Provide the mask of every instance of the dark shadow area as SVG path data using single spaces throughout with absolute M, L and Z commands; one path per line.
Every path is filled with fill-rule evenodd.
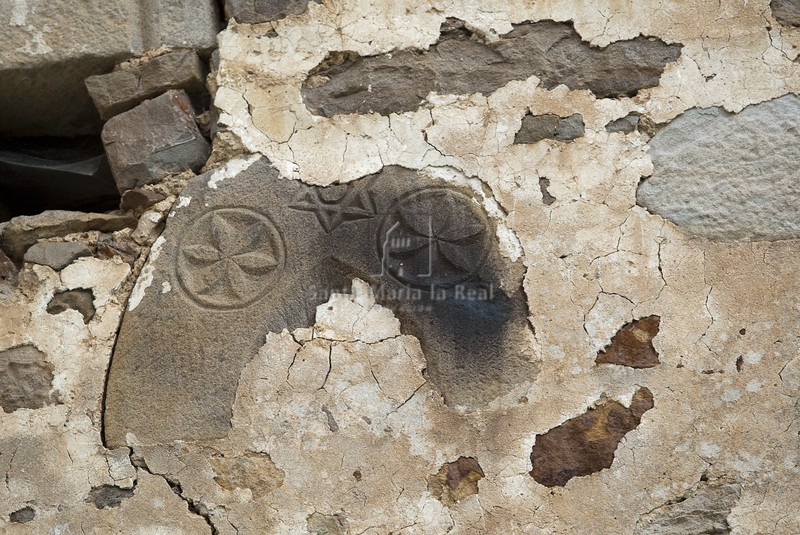
M 33 215 L 48 210 L 70 210 L 90 212 L 101 212 L 117 209 L 120 197 L 106 158 L 100 138 L 95 135 L 69 138 L 52 137 L 18 138 L 0 138 L 0 223 L 18 215 Z

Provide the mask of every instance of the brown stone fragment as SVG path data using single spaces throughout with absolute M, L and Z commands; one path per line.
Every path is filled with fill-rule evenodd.
M 192 50 L 180 50 L 162 55 L 140 65 L 126 69 L 117 70 L 107 74 L 91 76 L 86 79 L 86 86 L 103 120 L 107 120 L 116 115 L 132 109 L 144 100 L 158 96 L 162 92 L 172 89 L 183 89 L 198 102 L 204 93 L 205 67 L 196 52 Z
M 248 452 L 244 455 L 236 457 L 216 457 L 211 459 L 211 464 L 216 474 L 214 478 L 215 483 L 226 490 L 242 489 L 246 488 L 251 490 L 254 499 L 258 499 L 268 494 L 281 486 L 284 480 L 284 471 L 276 467 L 269 455 Z
M 136 211 L 142 211 L 166 198 L 164 195 L 154 191 L 142 188 L 127 190 L 122 194 L 120 208 L 125 211 L 131 210 Z
M 654 406 L 652 393 L 646 388 L 640 388 L 633 396 L 630 407 L 627 408 L 617 401 L 607 401 L 564 423 L 537 437 L 530 456 L 532 464 L 531 476 L 539 483 L 548 487 L 563 486 L 572 478 L 589 475 L 610 467 L 613 463 L 615 451 L 621 439 L 629 432 L 639 425 L 642 415 Z
M 614 364 L 638 368 L 649 368 L 660 364 L 659 356 L 653 345 L 652 340 L 659 333 L 660 320 L 659 316 L 654 315 L 633 321 L 623 326 L 611 340 L 610 344 L 598 353 L 595 363 L 602 364 Z
M 455 462 L 445 463 L 437 473 L 429 477 L 428 488 L 432 495 L 446 505 L 452 505 L 467 497 L 478 493 L 478 483 L 485 475 L 477 460 L 471 457 L 459 457 Z
M 555 114 L 533 115 L 529 114 L 523 117 L 521 127 L 515 136 L 514 144 L 531 144 L 546 139 L 553 139 L 559 141 L 571 141 L 584 135 L 585 127 L 582 116 L 577 113 L 563 119 Z
M 211 147 L 196 125 L 194 108 L 185 92 L 172 90 L 156 98 L 146 101 L 133 109 L 116 116 L 107 122 L 103 130 L 102 137 L 114 177 L 120 192 L 158 182 L 169 174 L 178 173 L 188 170 L 199 171 L 210 154 Z

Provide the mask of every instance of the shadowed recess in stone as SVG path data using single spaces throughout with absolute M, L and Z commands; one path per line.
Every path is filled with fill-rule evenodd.
M 18 215 L 31 215 L 54 209 L 89 211 L 103 211 L 115 209 L 119 202 L 119 197 L 101 141 L 98 137 L 85 137 L 73 138 L 12 138 L 0 139 L 0 204 L 8 207 L 5 216 L 0 212 L 0 222 Z
M 369 283 L 378 303 L 394 310 L 403 333 L 417 336 L 427 359 L 427 378 L 448 404 L 474 410 L 536 376 L 538 368 L 529 349 L 528 309 L 522 287 L 523 265 L 500 256 L 495 227 L 472 192 L 400 167 L 387 167 L 380 173 L 348 184 L 322 188 L 280 178 L 265 158 L 244 171 L 208 188 L 209 174 L 192 180 L 182 194 L 193 200 L 169 219 L 153 272 L 152 286 L 125 314 L 110 368 L 104 416 L 104 433 L 108 444 L 125 445 L 128 432 L 143 443 L 225 437 L 230 427 L 231 412 L 240 372 L 263 344 L 265 333 L 314 325 L 317 306 L 358 278 Z M 170 292 L 157 291 L 167 282 Z
M 46 355 L 31 345 L 23 345 L 0 352 L 0 405 L 5 413 L 10 413 L 21 408 L 37 409 L 53 403 L 50 393 L 53 376 L 53 367 L 46 359 Z
M 23 524 L 27 523 L 35 519 L 36 514 L 34 509 L 30 506 L 26 506 L 9 514 L 9 518 L 10 522 L 14 523 Z
M 800 26 L 800 3 L 796 0 L 771 0 L 770 6 L 773 17 L 782 25 L 795 26 Z
M 520 129 L 515 136 L 514 144 L 531 144 L 546 139 L 553 139 L 559 141 L 570 141 L 583 136 L 585 128 L 582 116 L 577 113 L 563 119 L 555 114 L 535 115 L 528 113 L 523 117 Z
M 67 310 L 77 310 L 83 317 L 84 324 L 88 324 L 95 314 L 94 297 L 92 290 L 88 289 L 75 289 L 56 293 L 47 305 L 46 311 L 51 314 L 59 314 Z
M 790 94 L 764 103 L 751 105 L 735 115 L 717 107 L 688 110 L 659 131 L 650 142 L 650 156 L 653 162 L 653 174 L 638 185 L 637 204 L 669 220 L 693 234 L 716 240 L 782 240 L 800 238 L 800 170 L 796 164 L 800 159 L 800 145 L 798 135 L 800 127 L 800 97 Z
M 486 476 L 485 475 L 477 460 L 471 457 L 459 457 L 455 462 L 445 463 L 437 473 L 430 476 L 428 482 L 428 489 L 432 495 L 446 505 L 452 505 L 472 495 L 478 494 L 478 481 Z
M 270 493 L 281 486 L 284 480 L 284 471 L 277 468 L 268 455 L 248 452 L 241 456 L 233 457 L 212 457 L 210 462 L 215 474 L 214 482 L 222 488 L 231 491 L 235 489 L 250 489 L 254 499 L 258 499 Z
M 654 406 L 652 393 L 646 388 L 640 388 L 634 394 L 631 403 L 627 408 L 617 401 L 607 401 L 577 417 L 573 418 L 537 437 L 530 456 L 533 467 L 530 474 L 537 482 L 548 487 L 563 486 L 574 477 L 586 476 L 611 467 L 617 447 L 624 436 L 639 425 L 642 415 Z
M 539 177 L 539 183 L 540 189 L 542 196 L 542 200 L 545 205 L 550 206 L 558 200 L 549 192 L 550 183 L 550 179 L 543 177 Z
M 632 321 L 624 326 L 613 336 L 609 345 L 599 352 L 596 358 L 596 364 L 614 364 L 636 368 L 649 368 L 660 364 L 659 355 L 653 345 L 652 340 L 659 333 L 660 317 L 655 315 Z
M 111 485 L 104 485 L 99 487 L 95 487 L 91 489 L 88 496 L 85 501 L 92 504 L 98 509 L 112 508 L 119 507 L 124 500 L 133 496 L 135 492 L 135 488 L 126 489 Z
M 235 18 L 238 23 L 258 23 L 279 20 L 291 15 L 298 15 L 303 13 L 308 10 L 308 6 L 312 1 L 322 5 L 322 0 L 224 0 L 224 10 L 226 18 Z
M 448 19 L 443 26 L 440 39 L 427 50 L 405 49 L 382 55 L 362 57 L 350 52 L 333 52 L 310 73 L 302 88 L 302 94 L 307 107 L 314 114 L 328 117 L 343 114 L 375 112 L 384 115 L 416 110 L 424 103 L 430 92 L 455 95 L 478 93 L 488 95 L 512 81 L 537 76 L 546 90 L 562 84 L 573 90 L 588 89 L 599 98 L 634 96 L 640 89 L 657 86 L 667 64 L 678 59 L 682 45 L 667 44 L 658 39 L 641 37 L 613 43 L 603 48 L 592 47 L 577 34 L 571 24 L 548 21 L 521 23 L 495 41 L 488 41 L 466 29 L 464 23 L 456 19 Z
M 703 481 L 677 499 L 659 507 L 641 516 L 633 533 L 635 535 L 683 535 L 688 534 L 711 535 L 725 535 L 732 532 L 732 528 L 727 519 L 741 494 L 741 485 L 733 483 Z

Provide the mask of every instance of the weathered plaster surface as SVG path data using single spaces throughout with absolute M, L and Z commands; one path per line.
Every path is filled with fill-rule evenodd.
M 709 3 L 561 2 L 510 2 L 490 7 L 478 2 L 388 2 L 343 0 L 309 5 L 307 13 L 260 25 L 233 25 L 221 34 L 216 100 L 226 159 L 238 152 L 246 156 L 209 180 L 212 190 L 264 154 L 286 178 L 322 185 L 353 181 L 392 164 L 474 180 L 509 228 L 499 240 L 507 257 L 523 261 L 530 322 L 536 334 L 530 346 L 539 375 L 484 409 L 468 412 L 446 406 L 425 375 L 426 358 L 416 338 L 404 334 L 393 312 L 374 303 L 362 282 L 354 280 L 353 295 L 336 295 L 318 310 L 314 327 L 264 334 L 264 345 L 240 375 L 229 436 L 205 443 L 137 444 L 111 451 L 101 446 L 100 412 L 104 378 L 120 317 L 131 288 L 127 263 L 81 258 L 59 274 L 41 266 L 25 268 L 14 299 L 0 303 L 0 350 L 31 343 L 50 358 L 61 403 L 0 414 L 0 466 L 7 476 L 0 488 L 0 526 L 10 533 L 355 533 L 643 534 L 707 496 L 725 495 L 713 518 L 734 534 L 795 534 L 800 532 L 797 481 L 800 470 L 800 370 L 798 241 L 716 242 L 699 238 L 636 205 L 637 184 L 652 173 L 646 132 L 608 133 L 605 125 L 634 111 L 662 124 L 693 107 L 720 106 L 731 112 L 800 90 L 796 60 L 800 31 L 775 22 L 765 1 Z M 582 38 L 598 46 L 644 34 L 684 45 L 679 60 L 666 68 L 659 86 L 629 98 L 597 100 L 589 91 L 543 90 L 536 78 L 510 82 L 490 95 L 429 95 L 427 107 L 401 114 L 316 117 L 306 109 L 299 91 L 308 73 L 332 50 L 371 55 L 434 44 L 445 17 L 457 17 L 490 35 L 504 33 L 523 20 L 571 20 Z M 620 442 L 611 467 L 548 489 L 531 478 L 531 451 L 538 436 L 613 399 L 627 408 L 639 388 L 650 390 L 655 404 Z M 653 315 L 662 318 L 652 342 L 661 362 L 644 370 L 595 361 L 624 325 Z M 568 143 L 547 139 L 530 145 L 513 143 L 524 115 L 583 116 L 585 135 Z M 431 493 L 430 478 L 461 457 L 475 459 L 482 472 L 476 492 L 451 503 Z M 70 288 L 92 288 L 97 315 L 86 325 L 77 310 L 49 316 L 45 310 L 52 293 Z M 133 488 L 133 496 L 106 510 L 84 501 L 92 489 L 106 485 Z M 173 291 L 143 269 L 129 307 L 144 293 Z M 9 522 L 8 515 L 30 504 L 38 517 L 25 525 Z M 552 199 L 543 199 L 542 178 Z M 678 522 L 667 533 L 683 533 Z

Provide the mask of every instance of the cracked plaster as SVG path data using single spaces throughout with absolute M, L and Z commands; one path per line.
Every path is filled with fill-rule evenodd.
M 448 168 L 479 182 L 502 210 L 526 268 L 525 285 L 539 371 L 535 381 L 487 408 L 468 414 L 446 407 L 424 377 L 425 358 L 415 337 L 400 334 L 396 317 L 362 292 L 332 296 L 336 313 L 318 309 L 315 327 L 264 334 L 264 345 L 240 376 L 230 435 L 217 441 L 142 446 L 105 450 L 100 439 L 100 408 L 106 367 L 129 289 L 127 263 L 83 258 L 58 273 L 39 265 L 24 268 L 18 292 L 0 302 L 0 349 L 31 343 L 50 356 L 63 404 L 0 415 L 0 467 L 5 473 L 5 486 L 0 485 L 0 527 L 10 533 L 124 533 L 133 524 L 140 533 L 211 533 L 229 534 L 304 533 L 322 517 L 352 533 L 421 533 L 632 534 L 643 517 L 690 493 L 703 479 L 734 479 L 742 488 L 726 519 L 733 534 L 797 534 L 800 530 L 796 484 L 800 468 L 798 306 L 797 241 L 719 243 L 692 236 L 635 204 L 636 185 L 652 171 L 645 133 L 606 133 L 604 125 L 633 111 L 665 123 L 691 107 L 721 106 L 732 112 L 798 90 L 797 50 L 800 33 L 773 20 L 766 1 L 699 4 L 611 2 L 511 2 L 489 9 L 477 2 L 434 2 L 427 6 L 373 1 L 310 4 L 308 13 L 259 26 L 233 25 L 220 35 L 217 105 L 221 128 L 238 137 L 245 151 L 267 155 L 284 177 L 321 185 L 351 181 L 394 163 L 415 169 Z M 329 50 L 352 50 L 364 55 L 432 44 L 446 16 L 459 17 L 485 32 L 504 33 L 521 20 L 573 20 L 577 33 L 597 46 L 643 34 L 683 44 L 681 59 L 666 69 L 659 86 L 631 98 L 598 101 L 588 91 L 542 90 L 534 78 L 508 84 L 491 95 L 436 96 L 430 109 L 389 116 L 312 117 L 302 104 L 299 86 Z M 528 476 L 536 437 L 610 398 L 628 406 L 637 387 L 651 390 L 656 404 L 619 444 L 610 468 L 550 490 Z M 653 342 L 661 363 L 645 370 L 595 365 L 596 355 L 626 323 L 650 315 L 661 316 L 660 332 Z M 549 139 L 526 147 L 512 143 L 527 110 L 534 114 L 583 115 L 587 135 L 566 145 Z M 477 459 L 484 473 L 475 494 L 447 507 L 428 492 L 428 478 L 461 456 Z M 91 287 L 97 312 L 87 325 L 77 310 L 51 316 L 44 310 L 55 291 Z M 234 485 L 223 461 L 253 454 L 279 479 Z M 100 511 L 84 500 L 94 486 L 133 487 L 137 490 L 118 507 Z M 37 517 L 25 525 L 10 523 L 7 515 L 31 504 Z M 538 180 L 544 176 L 555 202 L 544 204 Z M 143 293 L 163 291 L 148 285 L 146 273 L 138 280 Z

